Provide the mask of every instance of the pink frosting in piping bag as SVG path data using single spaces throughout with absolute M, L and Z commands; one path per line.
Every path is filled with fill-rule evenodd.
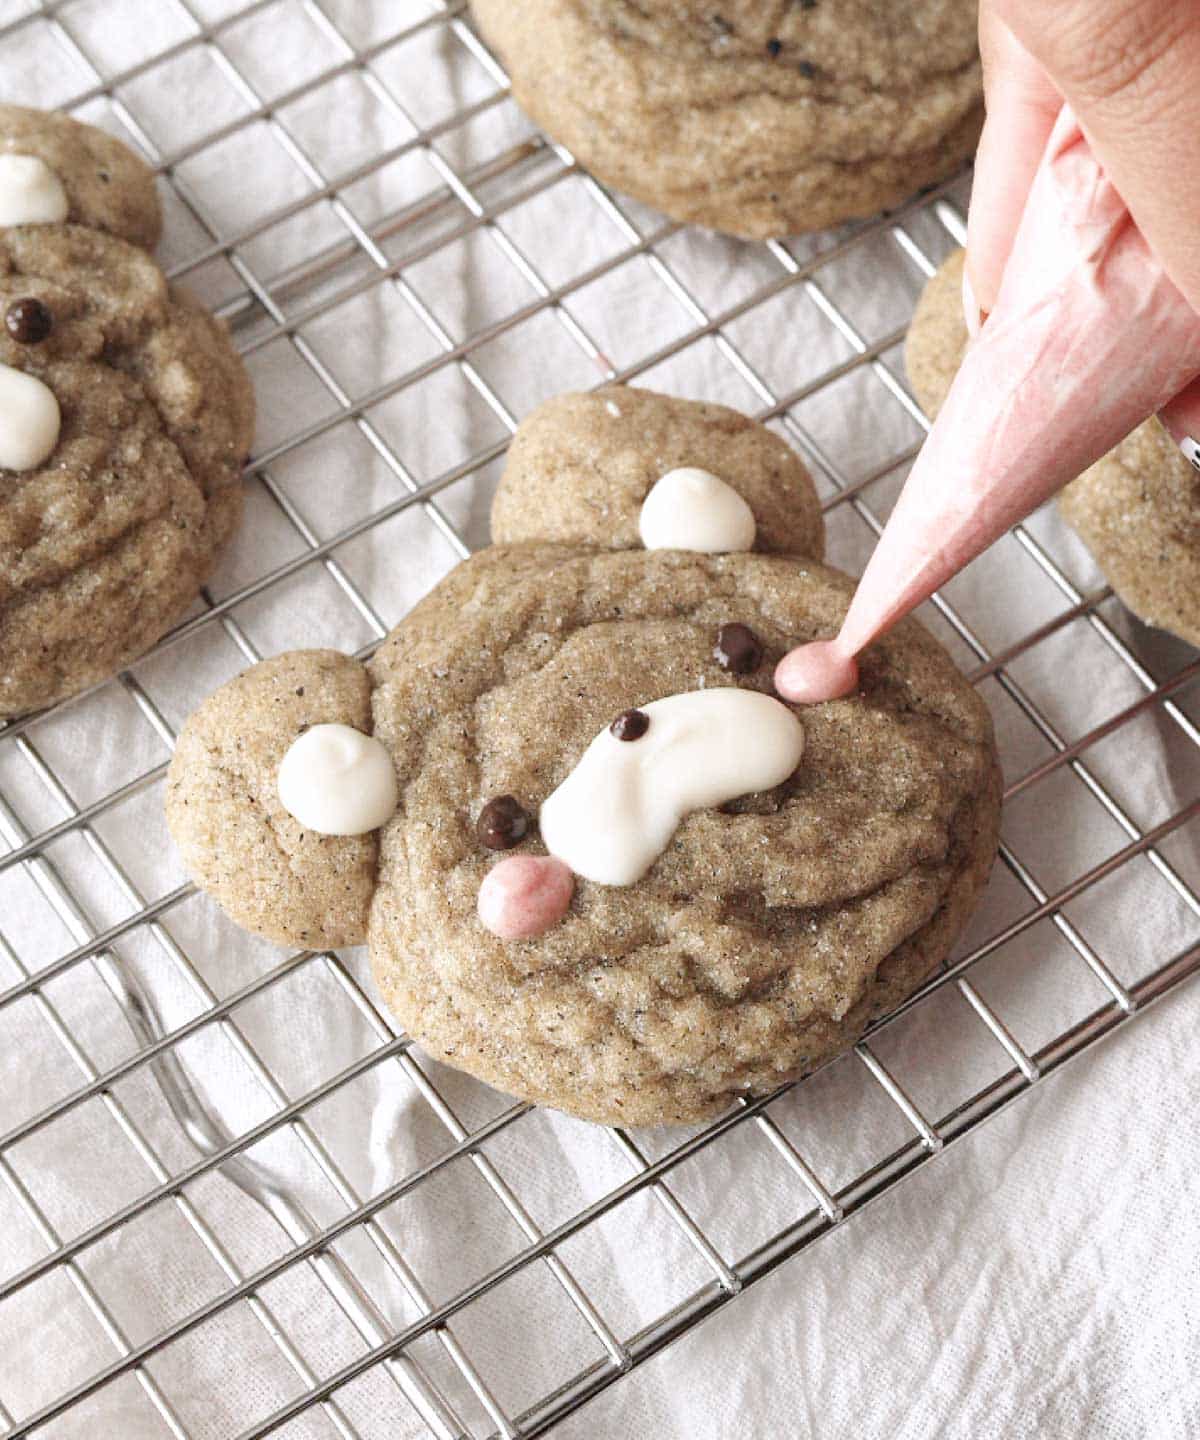
M 854 595 L 838 637 L 793 649 L 776 667 L 776 687 L 786 699 L 812 703 L 848 693 L 857 685 L 856 656 L 1002 535 L 1173 398 L 1200 372 L 1200 320 L 1161 267 L 1093 155 L 1070 110 L 1063 108 L 1033 184 L 994 309 L 967 354 Z

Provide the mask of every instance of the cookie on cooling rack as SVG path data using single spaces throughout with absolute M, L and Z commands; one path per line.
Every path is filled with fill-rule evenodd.
M 1119 597 L 1141 619 L 1200 646 L 1200 473 L 1193 469 L 1157 419 L 1148 420 L 1062 492 L 1058 502 L 1061 513 L 1086 543 Z M 961 298 L 964 251 L 951 255 L 927 286 L 916 311 L 906 346 L 906 367 L 917 399 L 931 417 L 939 410 L 960 363 L 967 341 Z
M 103 231 L 145 249 L 153 249 L 160 237 L 162 218 L 153 173 L 127 146 L 106 132 L 58 113 L 0 103 L 0 227 L 28 223 L 72 223 Z
M 498 543 L 459 566 L 394 630 L 367 666 L 330 651 L 292 653 L 259 664 L 211 696 L 184 727 L 167 781 L 167 819 L 190 872 L 244 925 L 278 940 L 318 946 L 368 941 L 378 986 L 401 1022 L 432 1054 L 518 1095 L 604 1122 L 691 1122 L 802 1073 L 853 1041 L 872 1018 L 906 996 L 949 952 L 987 876 L 996 848 L 1000 782 L 988 712 L 940 647 L 915 622 L 905 622 L 865 656 L 858 695 L 807 709 L 784 705 L 772 692 L 773 665 L 793 645 L 837 630 L 854 583 L 821 563 L 822 531 L 809 476 L 782 439 L 726 409 L 614 387 L 547 403 L 520 427 L 494 507 Z
M 41 154 L 62 163 L 68 213 L 153 236 L 158 211 L 140 190 L 148 172 L 114 140 L 60 118 L 0 106 L 0 717 L 11 716 L 58 701 L 106 677 L 148 649 L 191 606 L 241 513 L 240 475 L 253 432 L 254 408 L 250 382 L 222 326 L 183 294 L 170 292 L 160 268 L 143 249 L 91 225 L 57 222 L 42 181 L 4 169 L 5 145 L 41 143 Z M 106 183 L 123 192 L 106 210 L 91 190 Z M 6 116 L 21 122 L 6 133 Z
M 976 0 L 912 0 L 900 7 L 861 0 L 806 0 L 786 5 L 763 5 L 751 0 L 555 0 L 471 0 L 479 27 L 510 73 L 515 96 L 532 117 L 598 178 L 678 219 L 753 239 L 811 231 L 877 212 L 950 175 L 975 149 L 983 117 Z

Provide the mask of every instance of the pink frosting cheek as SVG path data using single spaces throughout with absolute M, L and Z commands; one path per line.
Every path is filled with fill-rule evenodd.
M 560 860 L 544 856 L 512 856 L 499 861 L 486 875 L 480 887 L 477 905 L 479 918 L 484 927 L 501 939 L 512 940 L 537 937 L 553 927 L 568 911 L 574 891 L 575 878 L 571 870 Z
M 853 657 L 844 655 L 833 641 L 818 641 L 794 649 L 778 663 L 774 676 L 775 687 L 783 698 L 794 703 L 813 704 L 842 697 L 853 692 L 858 686 L 858 667 Z

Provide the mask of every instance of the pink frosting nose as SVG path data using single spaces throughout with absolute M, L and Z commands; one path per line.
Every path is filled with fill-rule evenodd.
M 573 895 L 575 878 L 571 870 L 561 861 L 552 856 L 511 856 L 500 861 L 488 872 L 480 887 L 477 905 L 479 918 L 484 927 L 501 939 L 511 940 L 537 937 L 556 924 L 567 912 Z
M 853 657 L 845 655 L 834 641 L 817 641 L 798 647 L 787 654 L 777 665 L 773 681 L 779 694 L 793 703 L 814 704 L 841 697 L 853 692 L 858 683 L 858 667 Z

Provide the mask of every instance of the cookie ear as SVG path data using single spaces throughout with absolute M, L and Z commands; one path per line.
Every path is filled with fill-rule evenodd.
M 191 876 L 245 928 L 281 943 L 320 948 L 363 943 L 376 879 L 378 831 L 357 835 L 322 834 L 305 827 L 284 808 L 278 793 L 279 766 L 292 744 L 315 725 L 340 724 L 368 734 L 372 731 L 371 683 L 365 666 L 333 650 L 294 651 L 259 663 L 214 693 L 189 719 L 180 736 L 168 775 L 165 805 L 169 827 Z
M 106 132 L 57 112 L 0 104 L 0 153 L 36 157 L 47 166 L 65 191 L 67 206 L 66 221 L 111 234 L 146 250 L 153 249 L 161 236 L 162 216 L 153 172 L 128 146 Z
M 641 548 L 639 521 L 643 501 L 656 482 L 673 469 L 696 468 L 711 472 L 742 496 L 752 510 L 756 527 L 755 551 L 792 554 L 820 560 L 824 549 L 823 521 L 813 482 L 800 458 L 779 436 L 739 412 L 714 404 L 683 400 L 639 389 L 610 385 L 594 392 L 556 397 L 534 410 L 515 434 L 491 513 L 493 539 L 497 544 L 544 541 L 609 549 Z

